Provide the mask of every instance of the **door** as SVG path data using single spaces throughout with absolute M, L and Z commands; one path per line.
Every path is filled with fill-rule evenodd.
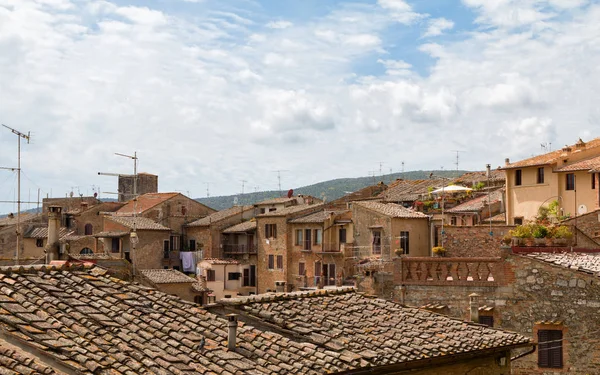
M 341 228 L 339 229 L 338 244 L 338 250 L 341 250 L 341 244 L 345 244 L 346 242 L 346 228 Z
M 323 267 L 323 275 L 324 283 L 322 284 L 329 286 L 335 286 L 336 284 L 336 265 L 334 264 L 324 264 Z

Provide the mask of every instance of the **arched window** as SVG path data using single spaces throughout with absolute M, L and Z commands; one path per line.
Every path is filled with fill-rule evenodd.
M 85 248 L 80 251 L 81 256 L 82 255 L 86 255 L 93 254 L 93 251 L 89 248 Z
M 85 225 L 85 235 L 92 235 L 93 233 L 93 225 L 89 223 Z

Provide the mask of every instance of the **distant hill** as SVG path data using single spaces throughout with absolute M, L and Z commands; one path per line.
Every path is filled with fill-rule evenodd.
M 373 177 L 343 178 L 326 181 L 304 187 L 294 188 L 294 195 L 300 194 L 313 196 L 320 199 L 324 199 L 328 202 L 339 198 L 350 192 L 353 192 L 382 181 L 387 184 L 399 178 L 411 180 L 427 179 L 431 173 L 438 176 L 447 177 L 451 178 L 459 176 L 469 171 L 458 170 L 446 171 L 419 171 L 396 173 Z M 235 204 L 253 204 L 268 199 L 283 196 L 287 193 L 287 189 L 281 192 L 277 191 L 268 191 L 249 193 L 242 195 L 219 196 L 203 198 L 195 198 L 199 202 L 217 210 L 221 210 L 232 207 Z

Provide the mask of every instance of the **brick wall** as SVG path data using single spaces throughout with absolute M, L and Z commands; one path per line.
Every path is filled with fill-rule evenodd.
M 481 257 L 500 256 L 499 246 L 504 235 L 515 226 L 492 226 L 493 236 L 490 236 L 490 226 L 480 226 L 444 226 L 445 237 L 444 238 L 444 246 L 447 251 L 447 256 L 454 257 Z M 438 234 L 438 238 L 441 238 L 441 228 L 437 226 Z
M 578 247 L 598 247 L 598 238 L 600 238 L 600 211 L 597 210 L 568 220 L 567 219 L 564 223 L 569 225 L 576 226 L 584 236 L 577 235 L 575 238 Z
M 582 374 L 593 374 L 600 373 L 600 342 L 595 334 L 600 331 L 600 284 L 595 276 L 518 255 L 510 255 L 505 259 L 504 274 L 504 281 L 497 286 L 480 286 L 451 285 L 439 286 L 415 285 L 395 286 L 393 293 L 396 300 L 412 306 L 423 306 L 430 303 L 446 305 L 448 314 L 466 320 L 469 315 L 469 294 L 476 293 L 481 296 L 478 304 L 493 307 L 494 327 L 518 332 L 526 336 L 533 337 L 536 322 L 551 321 L 560 321 L 565 334 L 563 347 L 565 367 L 559 370 L 539 369 L 537 365 L 537 354 L 529 355 L 513 363 L 513 374 L 553 374 L 557 373 Z M 380 290 L 375 279 L 371 289 L 376 293 Z M 390 293 L 387 288 L 384 293 Z M 389 298 L 389 294 L 382 295 Z
M 286 281 L 287 279 L 285 270 L 290 262 L 287 258 L 287 246 L 291 243 L 292 239 L 291 230 L 287 230 L 287 219 L 284 217 L 266 217 L 262 218 L 257 218 L 257 225 L 258 247 L 257 255 L 258 293 L 265 293 L 267 289 L 275 290 L 275 281 Z M 265 234 L 265 224 L 277 224 L 277 238 L 267 238 Z M 276 257 L 279 255 L 283 256 L 284 269 L 276 269 Z M 268 255 L 274 255 L 275 261 L 275 269 L 268 269 Z

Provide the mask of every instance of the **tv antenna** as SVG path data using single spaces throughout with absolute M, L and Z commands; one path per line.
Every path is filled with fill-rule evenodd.
M 287 172 L 290 170 L 276 170 L 272 172 L 277 172 L 278 182 L 279 197 L 280 195 L 281 197 L 281 172 Z
M 463 153 L 467 151 L 457 150 L 453 150 L 451 151 L 456 153 L 456 160 L 454 164 L 456 165 L 456 170 L 458 173 L 459 167 L 459 153 Z
M 30 131 L 26 134 L 23 133 L 6 125 L 2 124 L 5 128 L 9 129 L 12 133 L 18 136 L 18 165 L 16 169 L 18 178 L 17 177 L 18 183 L 17 191 L 18 189 L 17 204 L 17 220 L 16 235 L 17 235 L 16 242 L 15 259 L 15 263 L 17 266 L 19 262 L 19 258 L 20 236 L 21 236 L 20 229 L 20 218 L 21 190 L 20 186 L 21 168 L 21 138 L 27 140 L 28 145 L 30 141 Z M 10 169 L 14 170 L 14 168 L 2 168 L 5 169 Z
M 204 183 L 206 186 L 206 195 L 208 199 L 210 196 L 209 187 L 211 182 L 204 182 Z

